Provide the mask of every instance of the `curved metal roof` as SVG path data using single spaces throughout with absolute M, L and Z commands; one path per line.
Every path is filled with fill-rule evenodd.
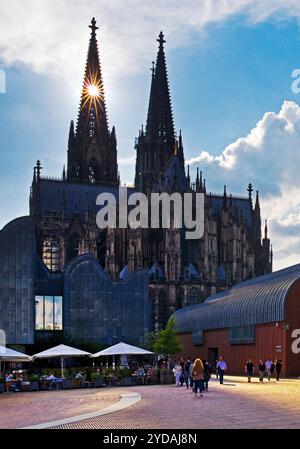
M 195 330 L 216 329 L 271 322 L 282 321 L 285 317 L 285 303 L 289 290 L 294 283 L 300 279 L 300 264 L 276 272 L 246 281 L 239 283 L 230 290 L 210 296 L 204 303 L 178 310 L 172 315 L 176 320 L 179 332 L 191 332 Z

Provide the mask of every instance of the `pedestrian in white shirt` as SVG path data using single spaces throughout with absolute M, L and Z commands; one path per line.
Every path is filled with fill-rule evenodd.
M 173 367 L 173 372 L 175 377 L 175 381 L 177 386 L 180 386 L 180 380 L 182 373 L 182 368 L 180 364 L 178 363 L 177 362 L 174 368 Z
M 267 377 L 269 382 L 272 376 L 272 374 L 274 370 L 274 365 L 272 361 L 273 360 L 268 360 L 265 362 L 265 366 L 267 371 Z
M 224 374 L 227 369 L 227 365 L 225 361 L 224 361 L 222 356 L 220 356 L 216 368 L 218 372 L 220 379 L 220 384 L 223 384 L 224 376 Z

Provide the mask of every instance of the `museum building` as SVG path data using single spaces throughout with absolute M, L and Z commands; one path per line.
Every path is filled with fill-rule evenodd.
M 254 361 L 257 373 L 259 360 L 274 360 L 278 358 L 282 360 L 282 375 L 287 376 L 299 376 L 300 368 L 300 264 L 285 269 L 237 284 L 229 290 L 209 297 L 204 303 L 176 311 L 173 315 L 176 321 L 183 347 L 182 355 L 193 357 L 199 356 L 214 365 L 219 356 L 223 356 L 227 363 L 229 374 L 245 374 L 245 362 L 250 358 Z

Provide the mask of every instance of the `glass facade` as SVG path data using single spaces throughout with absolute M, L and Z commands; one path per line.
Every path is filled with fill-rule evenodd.
M 36 310 L 35 319 L 35 330 L 62 330 L 63 326 L 62 305 L 63 301 L 62 296 L 36 296 L 35 299 Z

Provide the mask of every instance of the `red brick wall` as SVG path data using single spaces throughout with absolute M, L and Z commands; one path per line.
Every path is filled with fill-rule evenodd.
M 286 322 L 288 325 L 288 329 L 286 330 L 287 348 L 287 359 L 288 375 L 295 376 L 300 376 L 300 354 L 294 354 L 291 348 L 293 340 L 291 336 L 294 329 L 300 329 L 300 281 L 297 281 L 291 289 L 289 293 L 286 305 Z
M 244 370 L 245 364 L 248 358 L 252 358 L 254 360 L 256 372 L 260 357 L 264 361 L 271 357 L 274 362 L 276 357 L 281 357 L 283 364 L 283 377 L 286 373 L 286 330 L 284 322 L 280 322 L 277 327 L 275 323 L 257 325 L 255 329 L 255 344 L 249 344 L 231 345 L 228 341 L 228 329 L 204 331 L 204 346 L 194 346 L 192 342 L 192 334 L 181 334 L 181 338 L 184 349 L 180 355 L 194 357 L 199 356 L 209 361 L 209 348 L 218 348 L 218 353 L 224 357 L 228 365 L 228 373 L 235 374 L 245 374 Z M 282 352 L 276 352 L 276 346 L 282 346 Z

